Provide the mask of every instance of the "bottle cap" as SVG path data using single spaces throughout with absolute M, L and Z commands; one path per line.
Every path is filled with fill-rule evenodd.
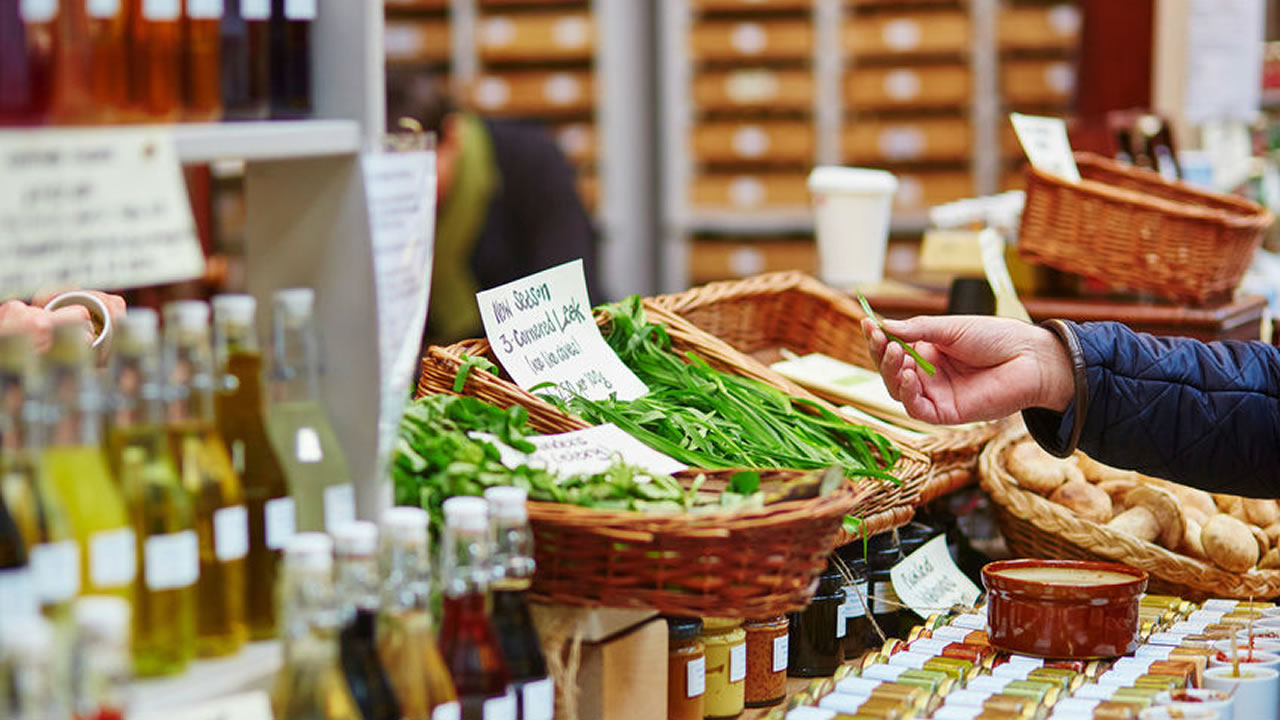
M 152 308 L 138 307 L 128 309 L 124 317 L 119 320 L 118 332 L 123 340 L 145 345 L 154 343 L 157 337 L 158 321 L 157 313 Z
M 291 568 L 320 571 L 328 571 L 332 569 L 333 561 L 333 542 L 327 534 L 316 532 L 302 532 L 294 535 L 287 542 L 284 549 L 284 558 L 287 566 Z
M 8 625 L 0 636 L 0 648 L 4 648 L 0 654 L 11 658 L 18 659 L 21 664 L 38 664 L 48 662 L 53 655 L 53 625 L 41 615 L 35 614 Z
M 283 312 L 288 318 L 302 318 L 309 317 L 313 311 L 315 295 L 313 289 L 305 287 L 297 287 L 278 290 L 274 295 L 274 306 L 278 312 Z
M 387 509 L 383 514 L 381 520 L 381 528 L 384 539 L 401 544 L 426 546 L 428 540 L 427 526 L 429 519 L 427 512 L 419 508 L 406 506 L 398 506 Z
M 121 597 L 104 595 L 87 595 L 74 600 L 73 612 L 76 626 L 78 631 L 94 638 L 122 646 L 127 646 L 129 642 L 132 610 L 128 602 Z
M 215 321 L 223 321 L 241 325 L 249 325 L 253 323 L 256 310 L 256 301 L 253 296 L 245 294 L 222 294 L 213 296 L 212 304 Z
M 203 329 L 208 325 L 210 310 L 209 306 L 206 302 L 199 300 L 181 300 L 168 303 L 163 308 L 166 328 Z
M 336 552 L 341 555 L 371 555 L 376 553 L 378 533 L 377 528 L 373 523 L 364 521 L 352 521 L 341 524 L 331 531 Z
M 527 521 L 527 513 L 525 504 L 527 499 L 527 491 L 523 488 L 507 486 L 489 487 L 484 493 L 485 500 L 489 503 L 490 513 L 492 517 L 510 521 Z
M 482 498 L 470 496 L 451 497 L 443 502 L 443 508 L 446 526 L 457 529 L 477 531 L 487 529 L 488 503 Z

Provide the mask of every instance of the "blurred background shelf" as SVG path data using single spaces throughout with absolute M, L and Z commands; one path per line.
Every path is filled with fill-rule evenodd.
M 182 675 L 176 677 L 138 680 L 131 685 L 131 718 L 138 720 L 162 720 L 175 715 L 183 709 L 239 693 L 257 690 L 268 690 L 282 663 L 282 651 L 279 641 L 249 643 L 235 656 L 197 661 Z

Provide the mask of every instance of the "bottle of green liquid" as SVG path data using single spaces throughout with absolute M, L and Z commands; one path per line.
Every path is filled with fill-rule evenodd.
M 355 519 L 355 496 L 344 455 L 326 415 L 319 402 L 319 351 L 313 314 L 314 294 L 310 288 L 292 288 L 279 291 L 274 295 L 273 350 L 270 383 L 271 401 L 268 413 L 268 426 L 273 446 L 282 464 L 297 510 L 298 531 L 330 531 Z

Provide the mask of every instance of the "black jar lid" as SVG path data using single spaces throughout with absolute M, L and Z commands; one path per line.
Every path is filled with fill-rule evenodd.
M 702 620 L 699 618 L 678 617 L 670 616 L 666 618 L 668 623 L 669 635 L 669 639 L 673 641 L 685 641 L 694 639 L 698 637 L 702 628 Z

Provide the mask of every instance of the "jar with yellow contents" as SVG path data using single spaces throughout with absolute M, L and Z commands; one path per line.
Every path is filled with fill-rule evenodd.
M 746 633 L 742 626 L 742 620 L 731 618 L 704 618 L 702 633 L 706 663 L 706 683 L 704 703 L 705 719 L 714 720 L 732 718 L 742 713 L 745 707 L 745 685 L 747 665 Z

